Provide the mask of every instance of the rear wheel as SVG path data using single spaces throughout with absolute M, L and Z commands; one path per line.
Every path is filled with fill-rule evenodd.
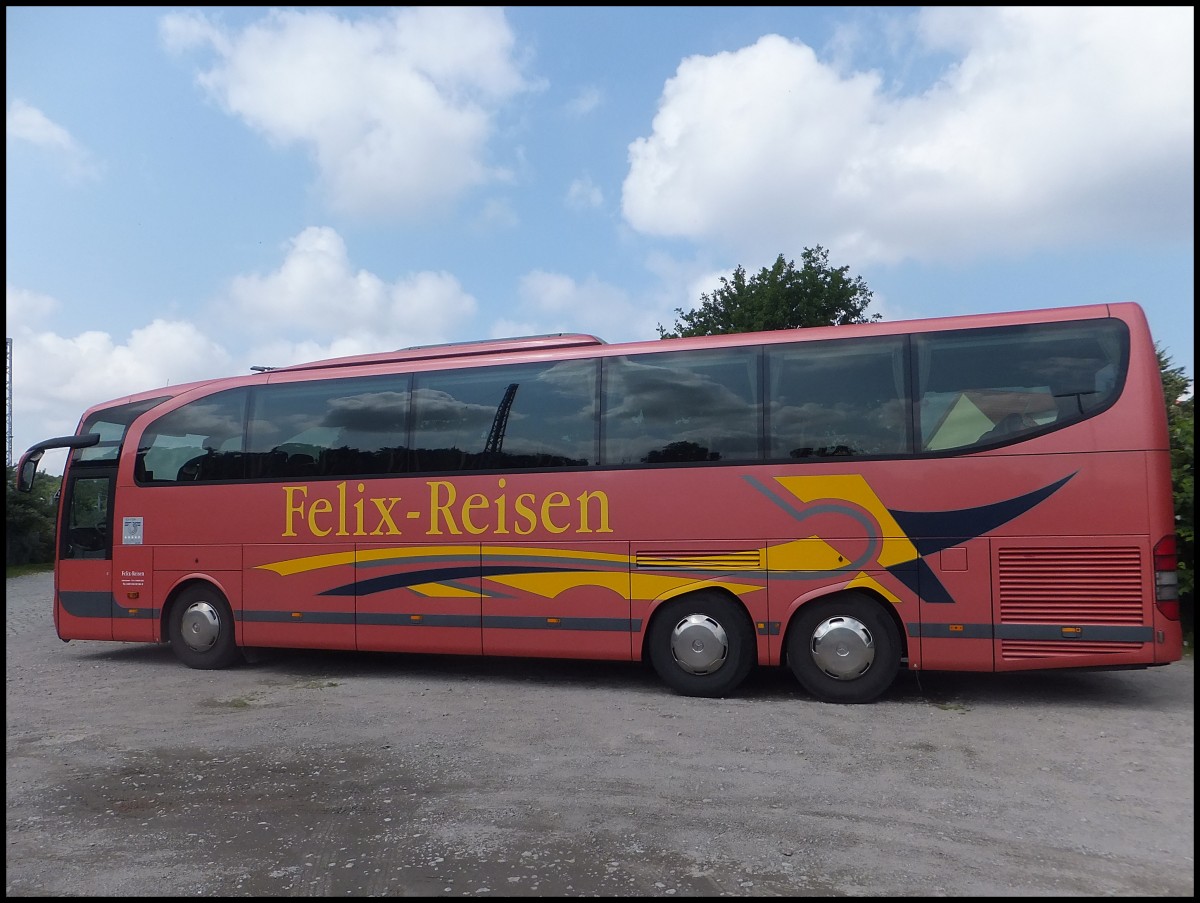
M 656 671 L 666 684 L 683 695 L 702 697 L 717 697 L 729 694 L 740 685 L 749 673 L 755 662 L 755 641 L 751 622 L 742 607 L 726 595 L 714 592 L 698 592 L 667 602 L 655 616 L 648 639 L 650 659 Z
M 168 627 L 170 643 L 176 656 L 191 668 L 206 670 L 225 668 L 235 663 L 240 655 L 235 640 L 233 618 L 231 608 L 221 592 L 208 585 L 193 585 L 182 592 L 172 608 Z
M 901 655 L 901 639 L 895 623 L 878 602 L 860 593 L 846 593 L 833 598 L 810 603 L 801 610 L 788 634 L 787 653 L 789 667 L 804 688 L 819 700 L 836 703 L 866 703 L 874 700 L 890 687 L 898 673 Z

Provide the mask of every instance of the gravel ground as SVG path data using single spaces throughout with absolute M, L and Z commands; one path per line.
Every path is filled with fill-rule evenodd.
M 1141 672 L 904 676 L 881 701 L 865 707 L 814 702 L 785 672 L 758 672 L 734 699 L 704 700 L 675 696 L 641 665 L 273 651 L 249 665 L 221 672 L 189 671 L 164 647 L 57 640 L 51 620 L 51 578 L 45 574 L 6 580 L 7 896 L 712 896 L 1194 896 L 1194 660 Z

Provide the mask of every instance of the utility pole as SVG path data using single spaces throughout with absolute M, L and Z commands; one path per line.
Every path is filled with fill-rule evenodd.
M 12 337 L 6 338 L 7 348 L 6 387 L 6 463 L 8 467 L 13 466 L 13 453 L 12 449 L 13 437 L 13 427 L 12 414 L 13 400 L 12 377 Z

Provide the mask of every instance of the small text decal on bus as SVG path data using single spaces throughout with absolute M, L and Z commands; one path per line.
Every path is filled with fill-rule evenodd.
M 282 486 L 285 497 L 283 536 L 400 536 L 402 521 L 417 521 L 417 530 L 427 536 L 531 534 L 540 529 L 555 534 L 611 533 L 608 495 L 602 491 L 583 491 L 573 498 L 561 491 L 551 491 L 540 495 L 531 492 L 509 493 L 506 479 L 500 477 L 495 494 L 473 493 L 462 498 L 452 481 L 427 480 L 428 494 L 417 507 L 407 507 L 401 497 L 367 496 L 365 482 L 349 489 L 346 482 L 337 483 L 333 495 L 316 495 L 308 485 Z

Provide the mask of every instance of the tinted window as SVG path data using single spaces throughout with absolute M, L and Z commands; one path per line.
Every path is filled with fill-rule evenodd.
M 400 375 L 384 377 L 356 378 L 264 386 L 253 393 L 248 446 L 251 477 L 280 478 L 333 477 L 406 472 L 408 464 L 407 429 L 409 376 Z
M 240 389 L 214 394 L 189 403 L 155 420 L 143 434 L 138 451 L 135 474 L 139 482 L 198 482 L 241 479 L 246 475 L 243 445 L 247 392 Z
M 94 413 L 82 426 L 79 434 L 97 433 L 101 436 L 98 445 L 75 450 L 73 454 L 75 461 L 86 463 L 108 461 L 116 461 L 126 432 L 130 423 L 147 410 L 168 399 L 169 395 L 110 408 Z
M 767 456 L 774 459 L 797 459 L 836 456 L 897 455 L 908 451 L 908 408 L 905 389 L 905 341 L 900 337 L 773 346 L 767 349 L 769 415 Z
M 664 352 L 606 359 L 604 367 L 603 463 L 608 464 L 637 464 L 752 461 L 760 459 L 761 414 L 759 384 L 759 353 L 757 349 L 721 349 L 709 351 Z
M 571 361 L 556 363 L 515 365 L 415 374 L 413 396 L 413 469 L 430 472 L 481 469 L 538 469 L 586 466 L 596 463 L 596 433 L 595 420 L 597 363 L 593 361 Z
M 72 479 L 68 491 L 68 506 L 65 512 L 64 530 L 61 538 L 61 557 L 73 559 L 111 559 L 110 506 L 111 481 L 108 476 L 100 477 L 86 476 Z
M 1093 321 L 933 333 L 914 337 L 914 351 L 917 357 L 918 406 L 920 415 L 920 450 L 940 451 L 1003 443 L 1079 421 L 1114 402 L 1124 381 L 1128 355 L 1128 330 L 1117 320 Z

